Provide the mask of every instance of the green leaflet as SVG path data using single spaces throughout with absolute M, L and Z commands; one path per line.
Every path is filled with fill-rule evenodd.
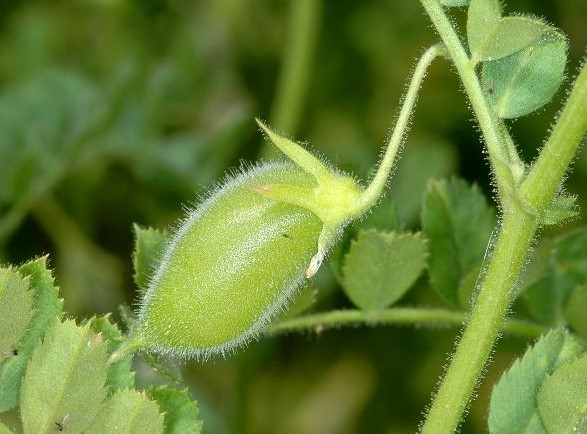
M 498 383 L 494 388 L 491 397 L 488 422 L 490 433 L 500 434 L 547 433 L 542 424 L 538 411 L 536 397 L 546 378 L 560 366 L 565 363 L 576 358 L 583 349 L 578 341 L 562 330 L 554 330 L 545 335 L 506 371 L 501 377 Z M 571 431 L 556 431 L 561 433 Z
M 29 279 L 25 279 L 12 268 L 0 268 L 0 363 L 11 356 L 14 356 L 19 351 L 19 343 L 25 332 L 33 313 L 32 305 L 33 299 L 33 294 L 30 290 Z
M 569 361 L 558 368 L 553 374 L 546 377 L 537 397 L 539 411 L 543 423 L 548 433 L 574 433 L 583 434 L 587 433 L 587 354 L 582 357 Z
M 55 320 L 46 332 L 42 345 L 37 346 L 28 365 L 22 386 L 21 413 L 24 431 L 31 434 L 54 432 L 58 424 L 67 426 L 68 431 L 75 432 L 85 431 L 98 413 L 106 394 L 105 382 L 107 373 L 107 352 L 106 345 L 101 336 L 93 333 L 89 325 L 80 327 L 70 320 L 62 322 Z
M 491 104 L 496 114 L 502 118 L 515 118 L 528 114 L 544 105 L 553 97 L 563 80 L 567 54 L 567 42 L 565 36 L 560 32 L 551 29 L 546 32 L 530 46 L 498 60 L 483 63 L 482 74 L 482 83 Z
M 587 284 L 583 284 L 583 285 L 576 287 L 568 300 L 565 310 L 565 316 L 573 330 L 584 338 L 587 338 Z
M 132 256 L 134 272 L 133 278 L 139 289 L 142 295 L 146 289 L 152 274 L 155 268 L 158 263 L 168 238 L 168 233 L 162 230 L 151 228 L 144 228 L 134 223 L 133 228 L 135 235 L 135 242 L 134 251 Z
M 458 291 L 463 279 L 474 269 L 481 265 L 495 222 L 494 211 L 487 203 L 485 198 L 476 186 L 469 186 L 464 180 L 452 179 L 448 181 L 431 181 L 424 196 L 422 212 L 422 228 L 428 242 L 430 280 L 435 289 L 447 303 L 455 307 L 460 306 Z
M 116 390 L 134 387 L 135 379 L 135 374 L 132 370 L 132 356 L 124 356 L 113 362 L 108 365 L 108 369 L 106 383 L 108 387 L 108 395 L 111 396 Z M 123 337 L 117 325 L 110 322 L 109 315 L 105 315 L 101 317 L 92 318 L 89 323 L 93 331 L 100 334 L 106 341 L 108 354 L 110 355 L 122 344 Z
M 147 398 L 144 393 L 126 389 L 118 391 L 110 398 L 108 399 L 93 423 L 87 434 L 99 434 L 110 433 L 131 434 L 135 433 L 148 434 L 158 434 L 163 433 L 163 416 L 159 411 L 157 404 Z
M 191 400 L 187 390 L 177 390 L 165 385 L 166 386 L 152 387 L 147 390 L 147 396 L 157 402 L 161 410 L 165 415 L 164 423 L 165 427 L 165 434 L 200 434 L 202 430 L 203 425 L 196 402 Z
M 6 360 L 0 367 L 0 412 L 13 408 L 17 405 L 20 391 L 20 385 L 29 359 L 35 347 L 43 336 L 48 326 L 55 318 L 59 318 L 62 313 L 62 303 L 58 296 L 58 290 L 53 284 L 53 277 L 51 273 L 46 267 L 46 258 L 43 257 L 20 266 L 18 270 L 22 275 L 28 277 L 33 293 L 33 306 L 34 314 L 24 335 L 21 340 L 18 355 Z
M 351 243 L 350 252 L 345 256 L 344 273 L 344 289 L 349 298 L 359 307 L 365 310 L 382 309 L 391 305 L 401 298 L 414 283 L 423 270 L 426 256 L 426 247 L 420 234 L 404 234 L 379 232 L 375 230 L 361 231 L 357 239 Z
M 525 48 L 533 43 L 551 27 L 537 19 L 524 16 L 518 16 L 502 17 L 499 1 L 495 0 L 472 0 L 469 7 L 467 19 L 467 37 L 473 63 L 484 61 L 496 60 L 505 57 Z

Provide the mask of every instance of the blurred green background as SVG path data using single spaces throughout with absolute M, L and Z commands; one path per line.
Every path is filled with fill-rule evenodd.
M 418 2 L 329 0 L 202 0 L 1 0 L 0 9 L 0 261 L 16 263 L 48 253 L 65 301 L 65 309 L 76 317 L 116 311 L 119 304 L 136 302 L 131 268 L 132 223 L 167 228 L 229 168 L 271 154 L 253 121 L 256 115 L 294 136 L 307 141 L 333 163 L 367 179 L 397 113 L 398 102 L 417 58 L 437 38 Z M 458 333 L 456 329 L 424 329 L 385 327 L 361 327 L 262 339 L 228 358 L 184 365 L 185 380 L 202 407 L 206 433 L 394 433 L 415 432 Z M 442 59 L 434 64 L 423 87 L 410 135 L 390 189 L 403 228 L 418 229 L 421 194 L 428 179 L 454 174 L 479 183 L 490 198 L 493 191 L 475 124 L 452 67 Z M 587 47 L 587 3 L 583 0 L 509 1 L 506 12 L 531 12 L 562 28 L 570 40 L 567 88 Z M 496 377 L 527 344 L 524 339 L 502 338 L 462 432 L 484 432 L 488 394 Z M 525 159 L 532 161 L 565 95 L 564 88 L 548 106 L 511 124 Z M 350 307 L 350 302 L 338 291 L 331 272 L 325 268 L 316 281 L 321 293 L 315 310 Z M 577 157 L 567 190 L 580 195 L 579 206 L 586 208 L 582 186 L 587 182 L 587 156 Z M 439 304 L 423 282 L 402 304 Z M 139 365 L 142 381 L 158 381 L 149 370 Z M 464 23 L 464 10 L 455 9 L 456 23 Z

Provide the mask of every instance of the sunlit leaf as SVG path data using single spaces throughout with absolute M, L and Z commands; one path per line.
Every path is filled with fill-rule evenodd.
M 203 423 L 200 417 L 198 408 L 196 402 L 191 400 L 188 394 L 187 390 L 177 390 L 167 386 L 151 387 L 147 391 L 147 396 L 157 402 L 160 408 L 165 414 L 165 418 L 164 422 L 165 428 L 165 434 L 200 434 L 202 431 Z
M 24 334 L 31 318 L 33 314 L 33 294 L 30 289 L 29 280 L 24 278 L 20 275 L 12 268 L 0 268 L 0 363 L 7 358 L 18 354 L 20 341 Z

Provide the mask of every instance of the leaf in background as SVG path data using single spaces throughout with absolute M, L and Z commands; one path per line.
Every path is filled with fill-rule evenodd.
M 0 363 L 4 359 L 17 354 L 19 349 L 18 345 L 25 332 L 33 313 L 33 294 L 30 288 L 29 280 L 22 277 L 12 268 L 0 268 Z
M 433 286 L 446 302 L 455 307 L 460 306 L 458 292 L 461 282 L 472 270 L 481 265 L 486 251 L 495 222 L 494 211 L 487 203 L 485 198 L 476 186 L 469 186 L 464 180 L 452 179 L 448 181 L 431 181 L 424 197 L 422 212 L 422 228 L 428 242 L 430 279 Z
M 24 431 L 30 433 L 53 432 L 58 423 L 66 424 L 69 432 L 82 432 L 89 428 L 94 418 L 98 413 L 107 391 L 104 385 L 107 373 L 107 352 L 106 345 L 100 335 L 94 334 L 89 325 L 78 327 L 74 321 L 68 320 L 62 322 L 55 320 L 48 330 L 42 344 L 37 346 L 30 361 L 22 384 L 21 413 Z
M 118 389 L 134 388 L 135 374 L 132 370 L 132 355 L 127 355 L 108 365 L 106 384 L 109 388 L 108 393 L 109 397 Z M 95 317 L 90 320 L 90 326 L 95 333 L 100 333 L 107 343 L 107 347 L 108 355 L 111 355 L 121 344 L 124 338 L 117 325 L 109 321 L 110 314 L 99 317 Z
M 28 278 L 33 292 L 33 306 L 34 314 L 24 335 L 21 340 L 18 354 L 5 361 L 0 367 L 0 413 L 14 407 L 18 404 L 22 378 L 25 372 L 28 360 L 51 322 L 56 318 L 60 318 L 62 314 L 62 302 L 58 297 L 58 290 L 55 286 L 52 274 L 46 267 L 46 258 L 44 257 L 24 264 L 18 268 L 19 273 Z
M 442 178 L 454 173 L 457 168 L 457 157 L 455 151 L 455 147 L 434 137 L 421 136 L 416 139 L 410 139 L 406 146 L 409 151 L 402 156 L 401 164 L 399 164 L 391 182 L 388 196 L 396 203 L 398 224 L 397 228 L 413 224 L 420 215 L 422 203 L 422 197 L 426 190 L 430 178 Z M 422 143 L 427 143 L 425 147 Z M 388 230 L 396 228 L 388 228 Z
M 159 434 L 164 432 L 163 429 L 164 419 L 156 403 L 150 400 L 146 397 L 144 392 L 139 392 L 127 389 L 118 391 L 111 397 L 106 402 L 95 419 L 87 434 L 123 433 Z
M 578 334 L 584 338 L 587 338 L 587 284 L 584 284 L 575 288 L 568 300 L 565 310 L 565 316 L 573 330 Z
M 587 433 L 587 354 L 561 365 L 553 374 L 546 377 L 538 393 L 537 399 L 539 411 L 542 421 L 548 433 Z
M 538 276 L 524 288 L 521 297 L 529 312 L 533 318 L 547 325 L 565 324 L 568 320 L 565 313 L 569 311 L 569 299 L 577 287 L 587 284 L 587 228 L 583 227 L 560 236 L 547 245 L 548 255 L 541 268 L 542 274 Z
M 567 55 L 567 41 L 563 34 L 554 30 L 549 30 L 531 45 L 506 57 L 496 60 L 483 63 L 482 72 L 482 82 L 490 103 L 497 115 L 503 118 L 518 118 L 534 111 L 550 101 L 563 81 Z
M 147 396 L 157 402 L 161 411 L 165 414 L 164 424 L 165 426 L 165 434 L 200 434 L 202 430 L 203 425 L 196 402 L 191 400 L 187 390 L 177 390 L 170 387 L 164 384 L 164 386 L 152 387 L 147 390 Z
M 497 60 L 517 52 L 529 46 L 547 31 L 553 29 L 538 19 L 522 16 L 514 16 L 506 17 L 495 20 L 493 13 L 487 19 L 484 27 L 480 28 L 477 27 L 482 20 L 469 12 L 467 27 L 467 31 L 472 60 L 476 64 L 482 61 L 492 61 Z M 476 6 L 473 11 L 479 10 Z
M 135 245 L 133 255 L 134 280 L 142 294 L 147 289 L 151 275 L 161 256 L 165 244 L 168 238 L 167 232 L 162 230 L 151 228 L 143 228 L 134 223 L 133 228 L 135 235 Z
M 541 421 L 537 405 L 537 395 L 547 376 L 556 370 L 561 365 L 576 358 L 583 350 L 580 343 L 564 330 L 553 330 L 538 340 L 533 347 L 529 348 L 521 359 L 516 360 L 513 364 L 501 377 L 491 394 L 488 422 L 490 433 L 499 434 L 516 434 L 531 433 L 535 434 L 546 433 Z M 555 431 L 560 433 L 569 431 Z
M 422 271 L 425 264 L 426 252 L 426 246 L 420 234 L 405 234 L 379 232 L 375 230 L 361 231 L 357 239 L 351 243 L 350 251 L 346 256 L 343 268 L 344 276 L 344 290 L 355 305 L 365 310 L 383 309 L 391 305 L 401 298 L 414 283 Z

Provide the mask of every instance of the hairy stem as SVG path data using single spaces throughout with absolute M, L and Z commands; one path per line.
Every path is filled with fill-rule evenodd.
M 386 147 L 385 153 L 375 175 L 367 188 L 362 194 L 361 201 L 360 214 L 371 208 L 380 198 L 389 177 L 397 153 L 402 144 L 407 131 L 417 98 L 419 90 L 426 75 L 428 68 L 434 59 L 440 55 L 444 55 L 445 51 L 442 44 L 438 44 L 427 49 L 420 59 L 415 69 L 406 94 L 394 129 Z
M 500 231 L 493 251 L 490 257 L 486 275 L 480 287 L 478 298 L 456 350 L 422 428 L 423 433 L 450 433 L 456 429 L 480 377 L 495 342 L 500 333 L 510 304 L 515 294 L 515 286 L 521 273 L 526 256 L 538 227 L 539 218 L 545 211 L 557 190 L 587 128 L 587 66 L 583 65 L 573 89 L 548 141 L 526 179 L 515 193 L 520 200 L 511 202 L 504 210 Z M 425 4 L 433 4 L 433 0 L 421 0 Z
M 473 65 L 454 28 L 438 0 L 421 0 L 422 4 L 444 43 L 450 57 L 453 61 L 470 101 L 483 135 L 499 190 L 500 197 L 504 202 L 508 197 L 507 191 L 514 187 L 516 175 L 512 173 L 512 164 L 516 165 L 519 160 L 517 152 L 506 145 L 511 139 L 506 139 L 503 135 L 509 135 L 506 129 L 500 128 L 499 120 L 493 112 L 485 97 Z
M 363 324 L 368 325 L 384 324 L 393 325 L 406 325 L 438 327 L 457 327 L 463 324 L 465 317 L 465 312 L 435 308 L 421 308 L 395 307 L 387 309 L 369 312 L 360 310 L 340 310 L 301 316 L 283 320 L 267 328 L 266 333 L 280 333 L 304 329 L 320 329 Z M 536 337 L 545 331 L 543 326 L 522 320 L 511 319 L 506 323 L 505 332 L 513 335 L 530 338 Z

